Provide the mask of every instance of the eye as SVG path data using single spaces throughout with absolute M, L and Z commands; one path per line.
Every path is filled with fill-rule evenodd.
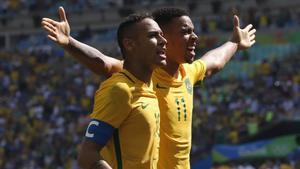
M 182 32 L 184 35 L 188 34 L 192 34 L 193 30 L 191 29 L 183 29 Z
M 187 34 L 188 33 L 186 29 L 184 29 L 181 31 L 183 34 Z
M 149 38 L 153 38 L 158 36 L 158 33 L 156 32 L 150 32 L 148 35 Z

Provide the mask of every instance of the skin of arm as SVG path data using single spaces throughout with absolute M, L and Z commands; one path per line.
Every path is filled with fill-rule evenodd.
M 58 22 L 48 18 L 42 18 L 42 27 L 47 31 L 49 39 L 55 42 L 66 50 L 72 56 L 76 58 L 79 62 L 83 64 L 90 69 L 95 73 L 99 75 L 104 75 L 108 77 L 114 73 L 121 71 L 123 68 L 123 61 L 107 56 L 102 53 L 98 50 L 92 47 L 82 43 L 76 40 L 70 36 L 70 27 L 68 23 L 64 9 L 61 6 L 59 9 L 60 22 Z M 246 49 L 252 46 L 255 42 L 255 34 L 256 30 L 252 28 L 251 24 L 247 26 L 243 29 L 240 28 L 239 18 L 236 16 L 234 16 L 234 25 L 233 34 L 231 40 L 227 42 L 221 46 L 208 52 L 200 58 L 206 65 L 206 76 L 209 76 L 221 70 L 225 65 L 232 57 L 238 49 Z
M 228 41 L 230 42 L 227 42 L 221 46 L 215 49 L 211 50 L 203 55 L 200 59 L 205 63 L 206 67 L 206 76 L 210 76 L 216 73 L 222 69 L 225 65 L 231 58 L 234 55 L 238 48 L 238 45 L 235 43 Z
M 114 73 L 119 72 L 123 67 L 123 61 L 107 56 L 102 53 L 98 50 L 92 47 L 78 41 L 70 36 L 70 31 L 71 31 L 66 15 L 65 11 L 63 7 L 59 7 L 58 11 L 60 19 L 60 21 L 56 21 L 49 18 L 43 18 L 41 22 L 42 27 L 46 32 L 48 34 L 47 37 L 61 47 L 72 56 L 95 73 L 99 75 L 104 75 L 108 77 Z
M 231 40 L 227 42 L 221 46 L 208 52 L 200 58 L 206 65 L 206 75 L 209 76 L 221 70 L 225 65 L 232 57 L 236 52 L 239 49 L 246 49 L 251 47 L 255 42 L 255 34 L 256 30 L 255 29 L 251 29 L 252 25 L 250 24 L 243 29 L 240 28 L 239 19 L 235 14 L 234 19 L 234 27 L 233 34 Z
M 84 140 L 81 144 L 80 150 L 78 156 L 78 162 L 79 166 L 83 169 L 112 169 L 107 162 L 103 160 L 99 153 L 103 146 L 99 145 L 94 142 L 86 140 Z
M 92 47 L 80 42 L 75 39 L 71 37 L 70 36 L 68 45 L 63 47 L 69 54 L 75 58 L 81 63 L 83 64 L 90 69 L 95 73 L 99 75 L 104 75 L 108 77 L 112 75 L 114 73 L 121 71 L 123 68 L 123 61 L 121 61 L 112 57 L 105 55 L 98 50 Z
M 250 24 L 243 29 L 240 28 L 239 18 L 236 16 L 234 16 L 234 27 L 233 34 L 230 41 L 227 42 L 221 46 L 215 49 L 211 50 L 201 57 L 201 59 L 206 65 L 206 75 L 209 76 L 221 70 L 226 64 L 234 55 L 238 49 L 244 50 L 250 48 L 255 42 L 255 35 L 256 29 L 251 29 L 252 25 Z M 96 49 L 82 43 L 72 38 L 70 45 L 72 49 L 66 49 L 75 57 L 82 63 L 84 64 L 96 73 L 100 75 L 106 75 L 108 76 L 114 73 L 121 71 L 123 67 L 123 62 L 105 55 Z M 79 50 L 81 54 L 76 54 L 74 51 Z M 92 61 L 96 59 L 98 61 Z

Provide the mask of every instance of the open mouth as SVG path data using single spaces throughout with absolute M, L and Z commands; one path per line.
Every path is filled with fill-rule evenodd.
M 192 46 L 187 48 L 190 53 L 195 53 L 195 46 Z
M 193 51 L 191 50 L 195 50 L 196 46 L 196 44 L 195 44 L 191 46 L 188 46 L 188 50 Z
M 187 48 L 190 50 L 195 50 L 195 46 L 191 46 Z
M 192 62 L 194 60 L 195 54 L 195 48 L 197 47 L 193 46 L 191 46 L 187 48 L 187 52 L 188 52 L 186 56 L 187 62 Z
M 166 50 L 164 49 L 162 49 L 157 52 L 160 57 L 165 58 L 166 58 Z

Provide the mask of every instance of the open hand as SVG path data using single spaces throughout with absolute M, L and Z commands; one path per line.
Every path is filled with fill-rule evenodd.
M 255 35 L 256 29 L 252 29 L 253 27 L 253 25 L 251 24 L 248 25 L 243 29 L 240 28 L 240 24 L 238 16 L 234 15 L 234 28 L 233 32 L 232 41 L 238 44 L 238 48 L 241 49 L 246 49 L 252 46 L 255 42 Z
M 60 20 L 59 22 L 51 19 L 49 18 L 43 18 L 41 24 L 42 24 L 42 28 L 48 33 L 47 37 L 58 44 L 58 45 L 63 46 L 63 47 L 68 45 L 69 43 L 70 32 L 70 28 L 69 24 L 67 20 L 65 11 L 63 7 L 59 7 L 58 11 L 59 13 Z

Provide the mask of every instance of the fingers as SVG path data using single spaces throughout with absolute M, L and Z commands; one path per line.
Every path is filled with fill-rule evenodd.
M 255 34 L 256 30 L 257 29 L 253 29 L 249 31 L 249 33 L 250 35 Z
M 234 22 L 233 20 L 234 24 L 234 27 L 240 27 L 240 23 L 239 18 L 237 15 L 234 15 Z
M 58 24 L 57 22 L 49 18 L 42 18 L 42 23 L 45 22 L 47 22 L 55 26 Z
M 67 22 L 66 14 L 64 8 L 61 6 L 60 5 L 58 12 L 59 12 L 60 20 L 63 21 Z
M 251 41 L 255 39 L 255 34 L 254 34 L 250 36 L 249 40 Z
M 44 28 L 48 31 L 54 32 L 58 29 L 57 28 L 48 22 L 44 21 L 42 21 L 42 24 L 43 28 Z
M 48 38 L 56 42 L 57 41 L 56 36 L 57 38 L 56 27 L 53 27 L 51 24 L 45 23 L 43 23 L 43 28 L 48 34 Z
M 49 27 L 46 25 L 42 27 L 49 33 L 49 34 L 54 35 L 56 34 L 56 30 L 54 30 L 50 27 Z
M 56 27 L 52 24 L 46 21 L 43 21 L 41 22 L 42 26 L 47 26 L 53 29 Z
M 256 41 L 254 40 L 250 42 L 251 47 Z
M 244 29 L 245 31 L 249 31 L 253 26 L 254 25 L 251 24 L 247 25 Z
M 51 40 L 55 42 L 57 42 L 57 38 L 55 38 L 56 36 L 56 27 L 53 25 L 56 24 L 55 21 L 54 21 L 51 19 L 47 18 L 43 18 L 41 23 L 44 30 L 48 32 L 48 33 L 47 37 Z
M 51 40 L 55 42 L 57 42 L 57 40 L 54 36 L 48 35 L 47 37 Z

